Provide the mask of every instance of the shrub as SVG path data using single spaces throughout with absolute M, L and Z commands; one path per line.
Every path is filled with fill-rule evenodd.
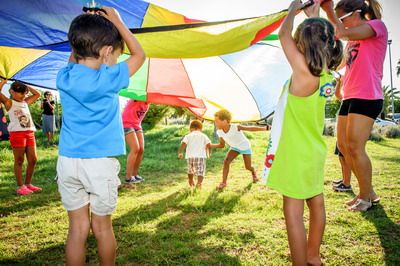
M 379 142 L 383 140 L 383 138 L 379 132 L 375 130 L 373 130 L 370 135 L 369 140 L 377 142 Z
M 335 136 L 335 123 L 326 123 L 324 126 L 324 128 L 323 135 L 328 136 Z
M 151 104 L 149 109 L 143 121 L 143 127 L 145 130 L 149 130 L 155 127 L 160 121 L 168 116 L 172 111 L 170 107 L 166 105 L 161 105 Z
M 390 138 L 399 138 L 400 136 L 400 126 L 388 126 L 383 129 L 383 133 L 385 137 Z

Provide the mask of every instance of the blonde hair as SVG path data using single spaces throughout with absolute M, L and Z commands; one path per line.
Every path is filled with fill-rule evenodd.
M 361 10 L 360 15 L 362 18 L 370 20 L 375 19 L 381 19 L 382 17 L 382 8 L 380 4 L 377 0 L 342 0 L 337 3 L 335 10 L 339 9 L 344 11 L 345 13 L 349 13 L 357 10 Z
M 224 109 L 220 109 L 222 110 L 216 112 L 214 116 L 220 119 L 221 120 L 226 120 L 229 124 L 232 118 L 232 115 L 231 114 L 228 110 Z
M 199 120 L 194 120 L 192 121 L 191 121 L 190 125 L 190 129 L 193 129 L 198 130 L 196 129 L 202 130 L 203 125 L 201 121 Z

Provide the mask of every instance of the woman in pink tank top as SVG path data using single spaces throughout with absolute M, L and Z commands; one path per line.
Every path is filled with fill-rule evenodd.
M 336 25 L 337 37 L 348 41 L 343 62 L 341 66 L 346 68 L 343 80 L 343 100 L 339 112 L 337 126 L 337 136 L 339 149 L 351 166 L 353 172 L 357 178 L 360 190 L 357 196 L 347 202 L 350 211 L 365 211 L 372 207 L 372 203 L 379 203 L 379 198 L 372 187 L 372 165 L 365 148 L 375 120 L 382 110 L 383 102 L 383 95 L 381 83 L 383 72 L 383 65 L 386 52 L 388 34 L 385 26 L 381 19 L 381 7 L 377 0 L 340 0 L 334 9 L 332 0 L 322 2 L 322 7 L 326 12 L 330 21 Z

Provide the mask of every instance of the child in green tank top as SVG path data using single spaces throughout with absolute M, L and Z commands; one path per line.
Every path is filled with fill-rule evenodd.
M 283 194 L 283 207 L 292 261 L 293 265 L 321 265 L 320 248 L 325 225 L 325 211 L 323 193 L 323 178 L 326 153 L 326 146 L 322 136 L 324 121 L 324 110 L 326 98 L 332 94 L 334 90 L 332 82 L 333 78 L 329 71 L 336 68 L 340 63 L 342 55 L 342 46 L 340 42 L 335 40 L 334 27 L 326 20 L 319 17 L 319 3 L 317 2 L 304 10 L 307 16 L 312 17 L 305 20 L 297 29 L 293 38 L 292 33 L 294 17 L 302 8 L 301 1 L 293 1 L 289 7 L 288 14 L 279 30 L 279 38 L 286 57 L 292 69 L 292 76 L 285 85 L 275 111 L 273 124 L 265 162 L 264 177 L 268 186 Z M 304 205 L 306 201 L 310 214 L 310 222 L 308 240 L 306 233 L 303 220 Z

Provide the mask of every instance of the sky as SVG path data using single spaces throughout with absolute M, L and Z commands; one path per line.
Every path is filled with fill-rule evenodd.
M 229 19 L 259 16 L 275 13 L 287 8 L 291 2 L 290 0 L 146 0 L 175 12 L 180 13 L 190 18 L 207 20 L 208 21 L 217 21 Z M 383 19 L 388 29 L 389 37 L 392 41 L 391 47 L 392 59 L 392 71 L 393 87 L 400 90 L 400 77 L 396 76 L 396 69 L 397 63 L 400 59 L 400 0 L 380 0 L 383 10 Z M 386 55 L 382 85 L 390 85 L 389 48 Z M 298 14 L 296 20 L 296 24 L 300 23 L 305 17 Z M 322 10 L 321 17 L 325 14 Z

